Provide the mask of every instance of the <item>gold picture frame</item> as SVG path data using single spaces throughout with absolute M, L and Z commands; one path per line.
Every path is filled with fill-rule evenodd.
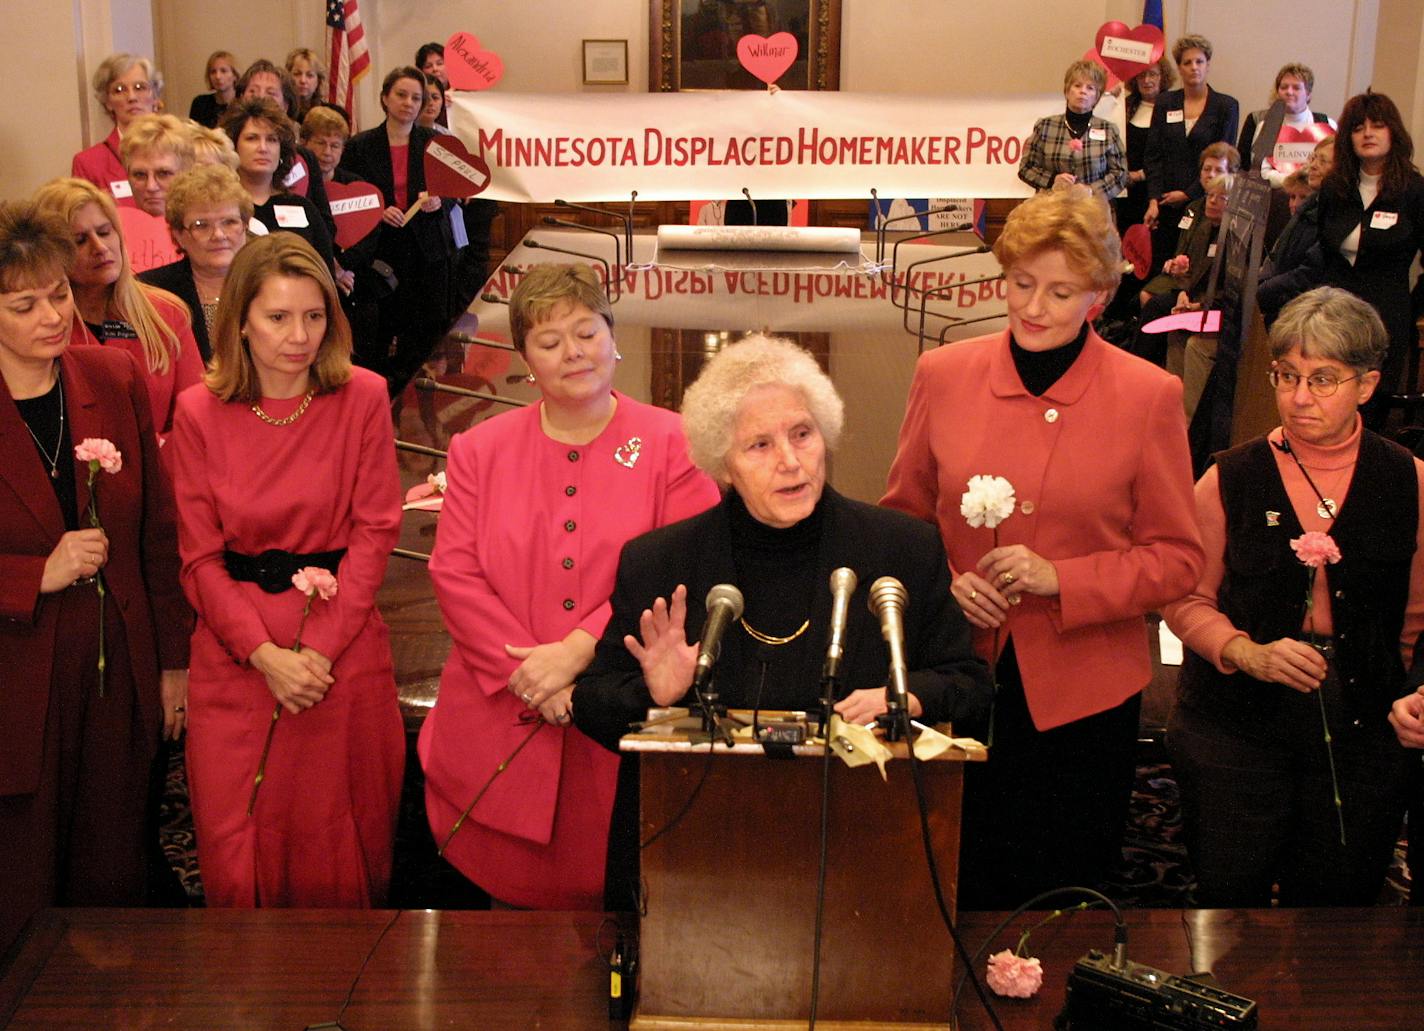
M 628 66 L 628 41 L 624 39 L 582 39 L 583 85 L 625 85 L 629 83 Z
M 797 61 L 777 83 L 784 89 L 839 90 L 841 0 L 650 0 L 650 29 L 649 92 L 725 89 L 765 89 L 765 85 L 740 67 L 735 51 L 736 40 L 746 33 L 768 35 L 787 30 L 797 37 L 799 48 Z

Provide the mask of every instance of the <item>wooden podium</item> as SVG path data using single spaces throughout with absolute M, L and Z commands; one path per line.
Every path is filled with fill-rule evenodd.
M 804 1027 L 810 1012 L 821 801 L 822 751 L 820 744 L 796 746 L 792 758 L 770 758 L 754 743 L 710 746 L 674 736 L 641 734 L 624 737 L 621 749 L 641 756 L 641 841 L 675 820 L 706 771 L 697 799 L 676 824 L 641 853 L 647 909 L 641 920 L 637 1010 L 631 1028 L 641 1031 Z M 827 872 L 817 1025 L 826 1028 L 947 1028 L 954 948 L 936 910 L 924 854 L 912 775 L 904 744 L 894 744 L 885 782 L 874 764 L 850 768 L 838 756 L 831 759 Z M 924 765 L 932 840 L 946 900 L 954 911 L 964 761 L 985 759 L 982 746 L 966 751 L 955 749 Z

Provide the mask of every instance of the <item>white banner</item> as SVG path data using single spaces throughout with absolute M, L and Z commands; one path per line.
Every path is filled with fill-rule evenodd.
M 627 200 L 635 189 L 639 200 L 736 199 L 747 189 L 753 198 L 868 198 L 873 187 L 881 197 L 1023 197 L 1033 192 L 1016 177 L 1023 144 L 1037 118 L 1062 108 L 1061 96 L 977 99 L 786 90 L 775 94 L 762 91 L 615 95 L 543 95 L 452 92 L 450 129 L 491 168 L 492 185 L 481 195 L 494 200 L 548 202 L 557 198 L 578 202 Z

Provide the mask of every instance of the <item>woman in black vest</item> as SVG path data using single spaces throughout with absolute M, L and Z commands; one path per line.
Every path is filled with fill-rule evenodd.
M 1223 454 L 1196 486 L 1196 504 L 1208 565 L 1194 593 L 1166 609 L 1166 621 L 1188 647 L 1179 700 L 1168 727 L 1168 745 L 1181 790 L 1188 845 L 1198 878 L 1197 905 L 1227 907 L 1270 905 L 1273 884 L 1283 905 L 1371 905 L 1379 893 L 1402 822 L 1410 758 L 1387 721 L 1393 701 L 1406 692 L 1405 668 L 1424 623 L 1424 552 L 1419 547 L 1422 465 L 1406 451 L 1364 428 L 1358 411 L 1378 387 L 1388 339 L 1375 309 L 1346 291 L 1323 286 L 1287 304 L 1270 332 L 1271 376 L 1282 426 Z M 1341 557 L 1311 577 L 1290 543 L 1311 530 L 1331 536 Z

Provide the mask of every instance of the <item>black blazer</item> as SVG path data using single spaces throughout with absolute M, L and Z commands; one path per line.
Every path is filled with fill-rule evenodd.
M 227 107 L 219 105 L 216 94 L 210 93 L 196 95 L 190 104 L 189 119 L 207 128 L 215 128 Z
M 867 608 L 870 585 L 883 574 L 897 577 L 906 588 L 905 649 L 910 692 L 920 700 L 928 723 L 952 720 L 963 733 L 983 731 L 992 694 L 987 666 L 973 653 L 969 625 L 951 595 L 948 564 L 938 532 L 933 526 L 898 512 L 847 499 L 825 487 L 823 535 L 810 620 L 814 632 L 824 636 L 831 615 L 829 573 L 844 565 L 856 571 L 860 581 L 850 605 L 846 649 L 841 669 L 840 695 L 885 685 L 889 659 L 877 620 Z M 726 501 L 704 513 L 638 537 L 624 546 L 611 599 L 612 613 L 589 668 L 578 678 L 573 697 L 574 723 L 586 734 L 614 751 L 630 722 L 643 719 L 652 702 L 638 664 L 622 643 L 625 634 L 637 635 L 640 614 L 657 597 L 668 597 L 679 583 L 688 589 L 686 631 L 688 640 L 697 641 L 706 618 L 704 599 L 713 584 L 736 582 Z M 715 674 L 721 701 L 733 707 L 752 707 L 757 647 L 745 634 L 727 633 Z M 816 709 L 824 647 L 809 648 L 806 666 L 787 688 L 793 708 Z
M 347 142 L 338 168 L 372 184 L 380 189 L 387 207 L 396 205 L 394 179 L 389 145 L 384 121 L 380 126 L 358 133 Z M 415 247 L 406 251 L 406 256 L 420 254 L 427 264 L 445 260 L 454 252 L 453 235 L 449 220 L 454 201 L 445 199 L 439 212 L 417 212 L 408 228 L 392 231 L 384 225 L 379 231 L 385 244 L 379 248 L 384 257 L 397 255 L 395 240 L 413 237 Z M 417 125 L 412 127 L 407 159 L 407 207 L 426 186 L 424 171 L 424 155 L 429 142 L 438 135 L 433 130 Z
M 1199 182 L 1199 161 L 1201 152 L 1210 144 L 1218 141 L 1234 143 L 1238 134 L 1239 108 L 1237 99 L 1209 88 L 1206 103 L 1190 134 L 1186 133 L 1184 121 L 1168 123 L 1168 112 L 1183 112 L 1184 90 L 1171 90 L 1160 95 L 1155 104 L 1146 147 L 1145 162 L 1149 198 L 1159 200 L 1165 193 L 1175 190 L 1185 191 L 1191 200 L 1200 197 L 1204 192 Z
M 211 345 L 189 259 L 185 257 L 175 262 L 147 270 L 137 275 L 141 282 L 169 291 L 187 304 L 192 317 L 192 331 L 204 363 L 211 360 Z

